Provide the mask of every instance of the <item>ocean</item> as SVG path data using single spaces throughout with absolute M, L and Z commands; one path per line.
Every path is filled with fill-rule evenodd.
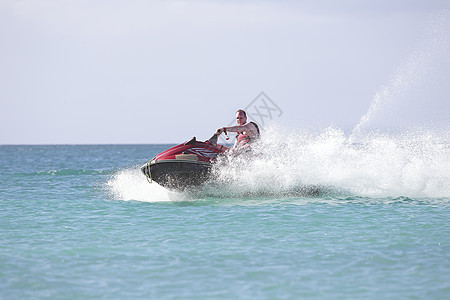
M 330 128 L 317 134 L 305 133 L 292 135 L 283 143 L 274 133 L 266 132 L 270 142 L 261 147 L 261 155 L 250 162 L 239 161 L 215 170 L 215 181 L 193 191 L 180 193 L 166 190 L 155 183 L 149 184 L 138 168 L 155 155 L 172 145 L 34 145 L 0 146 L 0 299 L 349 299 L 448 299 L 450 295 L 450 151 L 447 142 L 428 134 L 394 136 L 377 134 L 355 142 L 339 130 Z

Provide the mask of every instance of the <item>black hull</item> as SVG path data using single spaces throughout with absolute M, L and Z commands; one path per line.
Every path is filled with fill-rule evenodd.
M 161 161 L 157 162 L 150 162 L 141 167 L 142 172 L 151 180 L 166 188 L 182 190 L 198 186 L 204 183 L 209 178 L 211 169 L 211 164 L 209 163 L 182 161 Z

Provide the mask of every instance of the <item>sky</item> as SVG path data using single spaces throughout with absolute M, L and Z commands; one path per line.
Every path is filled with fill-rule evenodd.
M 247 108 L 255 121 L 266 126 L 272 122 L 291 129 L 317 129 L 333 126 L 347 131 L 367 125 L 369 119 L 388 126 L 403 116 L 418 123 L 436 122 L 447 126 L 450 119 L 449 9 L 449 0 L 402 0 L 240 1 L 213 0 L 209 1 L 81 0 L 0 0 L 0 144 L 117 144 L 178 143 L 192 138 L 207 139 L 217 128 L 231 124 L 236 109 Z

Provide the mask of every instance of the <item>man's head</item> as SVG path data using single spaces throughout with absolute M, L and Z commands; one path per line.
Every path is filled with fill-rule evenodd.
M 236 121 L 238 125 L 243 125 L 247 123 L 247 118 L 246 113 L 245 111 L 240 109 L 236 113 Z

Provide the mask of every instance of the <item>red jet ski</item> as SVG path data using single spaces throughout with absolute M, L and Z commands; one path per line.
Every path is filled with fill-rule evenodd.
M 145 174 L 149 181 L 154 181 L 164 187 L 174 189 L 179 189 L 183 190 L 187 188 L 194 187 L 202 184 L 209 178 L 212 165 L 219 154 L 224 154 L 229 148 L 217 144 L 218 135 L 214 134 L 210 139 L 204 142 L 197 141 L 195 137 L 184 143 L 168 149 L 157 155 L 141 167 L 141 171 Z

